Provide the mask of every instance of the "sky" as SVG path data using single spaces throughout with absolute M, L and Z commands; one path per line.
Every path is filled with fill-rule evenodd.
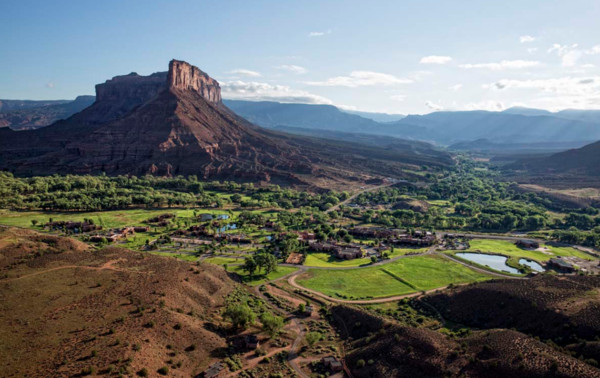
M 197 66 L 221 82 L 223 98 L 330 104 L 346 109 L 403 114 L 421 114 L 441 110 L 502 110 L 516 105 L 556 111 L 567 108 L 600 109 L 600 0 L 513 0 L 327 1 L 235 1 L 133 1 L 51 1 L 3 0 L 0 4 L 0 99 L 70 99 L 83 94 L 94 94 L 94 85 L 115 76 L 135 72 L 144 75 L 167 70 L 170 59 L 180 59 Z

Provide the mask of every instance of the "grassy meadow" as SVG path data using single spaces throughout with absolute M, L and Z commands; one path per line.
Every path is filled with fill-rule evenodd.
M 452 284 L 474 282 L 489 279 L 488 275 L 476 272 L 468 268 L 439 256 L 416 256 L 401 259 L 385 265 L 360 269 L 336 270 L 328 270 L 310 269 L 296 280 L 298 284 L 333 297 L 353 299 L 366 298 L 374 298 L 408 294 L 414 292 L 432 289 Z

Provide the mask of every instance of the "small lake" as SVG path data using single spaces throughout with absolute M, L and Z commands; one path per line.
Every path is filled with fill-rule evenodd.
M 506 272 L 516 274 L 521 273 L 516 269 L 507 265 L 506 262 L 508 258 L 503 256 L 497 255 L 486 254 L 470 253 L 460 252 L 462 253 L 456 253 L 456 256 L 466 260 L 468 260 L 484 266 L 487 266 L 494 270 Z
M 522 259 L 519 260 L 519 264 L 528 266 L 534 271 L 539 272 L 543 272 L 546 270 L 538 263 L 537 262 L 522 258 Z

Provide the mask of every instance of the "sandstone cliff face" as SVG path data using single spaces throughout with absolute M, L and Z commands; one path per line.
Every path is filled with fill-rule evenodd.
M 198 68 L 182 61 L 172 60 L 169 65 L 167 83 L 169 87 L 182 90 L 191 90 L 200 94 L 204 99 L 210 103 L 217 104 L 221 103 L 221 93 L 219 83 Z
M 114 77 L 104 83 L 96 85 L 96 102 L 83 117 L 86 123 L 106 123 L 117 119 L 125 115 L 135 108 L 149 101 L 167 88 L 166 83 L 167 72 L 158 72 L 148 76 L 141 76 L 136 73 Z

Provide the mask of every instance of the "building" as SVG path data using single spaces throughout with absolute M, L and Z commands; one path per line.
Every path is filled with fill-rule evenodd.
M 531 249 L 536 249 L 540 247 L 540 245 L 537 241 L 531 240 L 521 239 L 516 242 L 516 245 L 522 248 Z
M 349 234 L 357 237 L 366 238 L 374 238 L 385 239 L 397 236 L 397 231 L 381 227 L 355 227 L 348 230 Z
M 225 368 L 226 368 L 226 365 L 222 362 L 219 361 L 209 366 L 203 373 L 203 377 L 206 378 L 214 378 L 221 377 L 225 376 L 227 372 Z
M 362 258 L 363 256 L 363 252 L 361 248 L 355 247 L 344 247 L 346 248 L 342 248 L 337 251 L 336 256 L 337 257 L 341 259 L 351 259 Z
M 158 223 L 163 222 L 167 223 L 167 220 L 173 218 L 175 218 L 175 214 L 171 213 L 165 213 L 149 219 L 145 221 L 147 222 L 145 223 Z
M 305 231 L 298 233 L 298 240 L 301 241 L 311 241 L 316 239 L 316 237 L 314 233 L 310 233 Z
M 46 227 L 50 229 L 56 229 L 60 230 L 62 229 L 66 230 L 70 230 L 76 233 L 88 232 L 97 230 L 101 230 L 103 227 L 95 225 L 89 221 L 79 222 L 69 221 L 56 221 L 54 222 L 50 222 L 45 224 L 45 228 Z
M 251 243 L 252 239 L 247 236 L 243 234 L 223 234 L 221 237 L 231 243 Z
M 331 370 L 335 372 L 344 370 L 343 369 L 343 367 L 340 361 L 336 358 L 332 356 L 327 356 L 329 357 L 324 357 L 322 360 L 323 365 Z
M 552 267 L 560 272 L 567 273 L 572 273 L 575 271 L 575 267 L 571 264 L 564 260 L 560 258 L 551 258 L 548 262 L 548 266 Z
M 430 246 L 434 244 L 436 240 L 435 236 L 431 235 L 426 235 L 422 237 L 414 237 L 406 234 L 398 235 L 398 238 L 391 240 L 392 244 L 400 245 L 423 246 Z
M 307 316 L 311 316 L 313 311 L 313 307 L 310 305 L 306 305 L 304 309 L 304 311 L 303 315 Z
M 251 349 L 257 349 L 259 346 L 259 341 L 257 336 L 255 335 L 247 335 L 244 340 L 246 348 Z
M 321 243 L 321 242 L 310 243 L 311 250 L 312 249 L 318 252 L 328 252 L 336 254 L 340 249 L 341 251 L 341 247 L 335 244 L 326 242 Z
M 299 253 L 294 252 L 290 253 L 290 254 L 286 260 L 286 263 L 291 264 L 302 264 L 304 257 L 304 255 Z

